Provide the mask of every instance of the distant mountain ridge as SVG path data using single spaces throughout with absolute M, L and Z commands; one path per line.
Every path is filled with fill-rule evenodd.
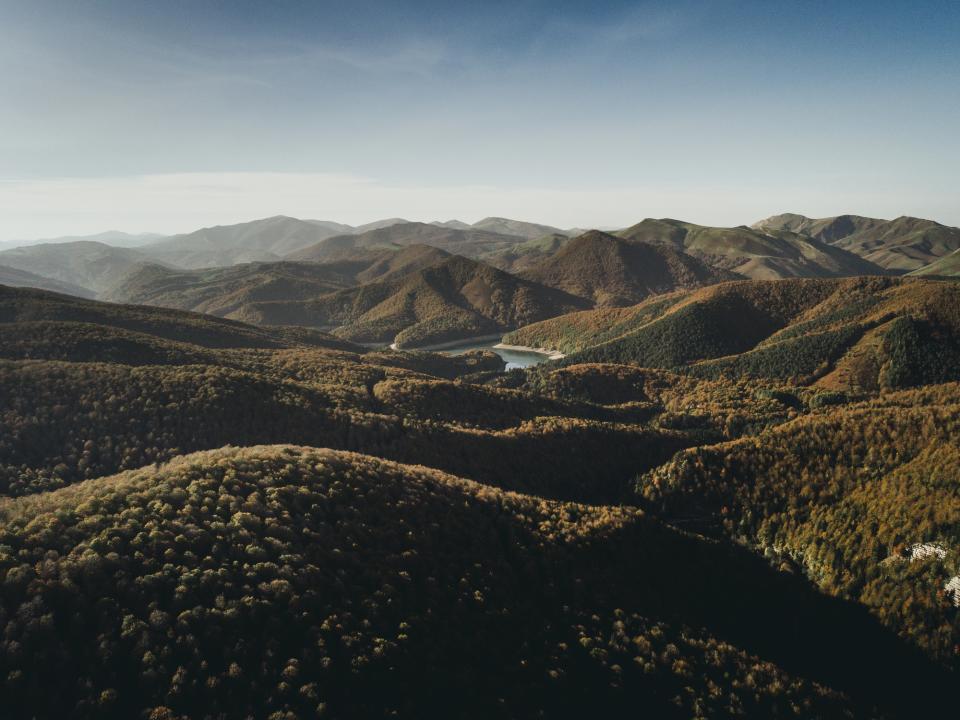
M 29 244 L 0 251 L 0 264 L 39 277 L 21 276 L 19 281 L 49 288 L 47 281 L 56 281 L 80 296 L 104 295 L 137 264 L 150 263 L 187 270 L 228 267 L 239 264 L 290 261 L 330 262 L 350 259 L 372 251 L 395 250 L 412 245 L 427 245 L 484 262 L 512 273 L 528 273 L 560 254 L 569 241 L 583 232 L 499 217 L 487 217 L 471 225 L 455 219 L 425 223 L 389 218 L 358 226 L 330 221 L 276 216 L 233 225 L 210 227 L 174 236 L 134 235 L 113 231 L 81 239 L 60 238 L 55 242 Z M 960 249 L 960 229 L 909 216 L 886 220 L 850 214 L 814 219 L 795 213 L 783 213 L 747 226 L 725 228 L 704 226 L 673 219 L 647 219 L 628 228 L 608 233 L 629 241 L 671 247 L 713 269 L 755 279 L 922 273 L 924 268 Z M 927 274 L 951 275 L 951 271 L 933 268 Z M 585 275 L 596 274 L 597 267 L 587 267 Z
M 816 219 L 793 213 L 782 213 L 754 223 L 751 227 L 758 230 L 767 231 L 787 230 L 809 236 L 827 243 L 834 243 L 853 234 L 881 226 L 888 221 L 879 219 L 855 215 L 842 215 L 824 218 Z
M 101 242 L 89 241 L 76 241 L 67 243 L 34 245 L 0 251 L 0 264 L 60 282 L 83 288 L 86 294 L 103 292 L 132 267 L 148 259 L 142 249 L 114 247 Z
M 883 274 L 883 269 L 852 253 L 790 230 L 759 230 L 743 226 L 728 228 L 703 226 L 672 219 L 648 219 L 615 234 L 625 239 L 667 245 L 691 255 L 714 267 L 729 270 L 751 279 L 773 279 L 789 277 L 836 277 L 860 275 Z
M 289 254 L 284 258 L 289 260 L 323 262 L 341 257 L 346 253 L 362 250 L 403 247 L 415 244 L 425 244 L 468 257 L 477 258 L 486 253 L 497 252 L 521 243 L 525 240 L 519 236 L 501 234 L 486 230 L 471 228 L 467 230 L 418 222 L 405 222 L 374 229 L 358 234 L 338 235 L 323 239 L 314 244 Z
M 960 228 L 946 226 L 931 220 L 905 216 L 890 220 L 885 220 L 849 215 L 815 219 L 793 214 L 784 214 L 765 219 L 755 224 L 755 228 L 774 230 L 792 230 L 808 234 L 859 256 L 890 272 L 906 273 L 918 270 L 955 251 L 960 248 Z
M 15 287 L 34 288 L 86 298 L 91 298 L 95 295 L 85 288 L 65 282 L 45 277 L 29 272 L 10 267 L 0 265 L 0 285 Z

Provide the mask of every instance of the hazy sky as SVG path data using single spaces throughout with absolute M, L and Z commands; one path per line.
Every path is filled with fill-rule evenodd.
M 505 215 L 565 226 L 622 226 L 649 216 L 672 216 L 711 224 L 741 224 L 784 210 L 819 215 L 853 212 L 888 217 L 909 213 L 960 225 L 960 2 L 682 0 L 674 2 L 367 2 L 64 0 L 0 0 L 0 241 L 107 230 L 174 232 L 280 214 L 357 223 L 394 215 L 423 220 Z

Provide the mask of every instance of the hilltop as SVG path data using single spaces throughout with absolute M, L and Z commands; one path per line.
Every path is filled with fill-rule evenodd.
M 244 318 L 256 313 L 247 306 L 260 302 L 305 302 L 366 283 L 404 275 L 437 263 L 450 256 L 444 251 L 424 245 L 413 245 L 400 249 L 361 250 L 345 255 L 344 259 L 323 263 L 283 261 L 271 263 L 248 263 L 228 267 L 188 271 L 171 269 L 147 263 L 136 267 L 119 283 L 100 296 L 105 300 L 176 308 L 233 318 Z
M 122 282 L 103 295 L 105 299 L 192 310 L 264 325 L 298 325 L 335 330 L 342 337 L 366 343 L 398 343 L 409 347 L 495 333 L 586 306 L 591 303 L 428 245 L 410 245 L 398 249 L 357 249 L 337 261 L 257 263 L 194 271 L 173 270 L 148 264 L 135 268 Z
M 732 273 L 711 268 L 693 257 L 673 248 L 636 241 L 629 241 L 594 229 L 566 243 L 552 256 L 522 273 L 521 277 L 558 289 L 588 300 L 599 306 L 616 306 L 633 304 L 651 295 L 710 284 L 737 277 Z
M 846 250 L 788 230 L 759 230 L 743 226 L 731 228 L 708 227 L 671 219 L 648 219 L 615 234 L 629 240 L 665 245 L 689 254 L 712 266 L 728 270 L 752 279 L 773 279 L 795 277 L 835 277 L 883 274 L 882 268 Z
M 487 217 L 470 226 L 474 229 L 492 232 L 503 235 L 517 236 L 528 240 L 532 240 L 549 235 L 569 235 L 569 232 L 551 226 L 499 217 Z

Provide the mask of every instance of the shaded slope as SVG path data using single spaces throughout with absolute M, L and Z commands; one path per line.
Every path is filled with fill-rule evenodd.
M 635 241 L 629 241 L 595 230 L 568 241 L 553 256 L 521 274 L 524 278 L 579 296 L 601 306 L 614 306 L 634 304 L 650 295 L 715 283 L 736 277 L 731 273 L 713 269 L 692 257 L 672 248 Z

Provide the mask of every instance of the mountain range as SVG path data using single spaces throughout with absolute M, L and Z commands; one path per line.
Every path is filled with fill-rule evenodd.
M 279 216 L 236 225 L 205 228 L 191 233 L 162 238 L 147 234 L 135 236 L 114 232 L 83 238 L 65 238 L 0 251 L 0 264 L 77 286 L 91 293 L 104 293 L 111 283 L 98 281 L 95 265 L 109 266 L 111 279 L 139 262 L 152 262 L 180 269 L 195 269 L 284 260 L 324 262 L 343 258 L 361 250 L 397 248 L 412 244 L 426 244 L 475 259 L 514 273 L 530 271 L 559 252 L 569 239 L 585 232 L 495 217 L 486 218 L 471 225 L 456 220 L 417 224 L 396 217 L 355 227 L 330 221 L 308 220 Z M 814 277 L 915 272 L 960 248 L 960 230 L 930 221 L 905 217 L 890 221 L 851 215 L 814 219 L 786 213 L 756 223 L 751 227 L 715 228 L 669 219 L 644 221 L 613 234 L 625 239 L 673 247 L 715 268 L 751 278 Z
M 808 234 L 817 239 L 851 252 L 887 270 L 898 274 L 915 271 L 960 248 L 960 229 L 942 225 L 933 221 L 903 216 L 890 221 L 847 215 L 813 220 L 797 215 L 788 214 L 771 217 L 756 224 L 755 228 L 767 230 L 791 230 Z
M 496 334 L 542 319 L 589 306 L 587 302 L 562 291 L 529 281 L 468 258 L 414 245 L 409 247 L 417 260 L 436 253 L 444 254 L 424 268 L 408 264 L 368 283 L 313 299 L 251 302 L 235 317 L 248 322 L 270 325 L 300 325 L 333 329 L 337 335 L 356 342 L 371 343 L 394 343 L 401 347 L 432 345 L 477 336 Z
M 690 254 L 715 267 L 726 269 L 752 279 L 770 279 L 790 277 L 835 277 L 884 273 L 883 269 L 853 253 L 830 245 L 808 236 L 784 229 L 769 229 L 759 230 L 743 226 L 728 228 L 707 227 L 670 219 L 648 219 L 616 234 L 626 239 L 666 245 Z

